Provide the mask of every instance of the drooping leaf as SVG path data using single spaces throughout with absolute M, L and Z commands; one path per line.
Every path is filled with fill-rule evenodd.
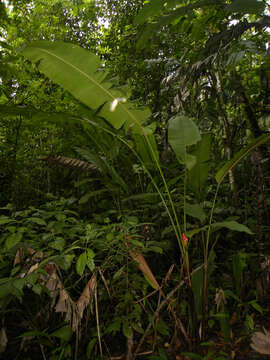
M 231 230 L 242 232 L 244 232 L 250 235 L 254 235 L 253 234 L 250 229 L 246 226 L 235 221 L 224 221 L 222 222 L 217 222 L 212 224 L 211 227 L 213 229 L 218 229 L 223 227 L 227 228 Z
M 241 150 L 229 161 L 220 169 L 216 175 L 216 181 L 220 184 L 229 172 L 231 170 L 235 167 L 239 161 L 240 161 L 253 150 L 260 145 L 265 143 L 270 140 L 270 134 L 263 134 L 263 135 L 255 139 L 247 146 Z
M 149 116 L 149 110 L 145 109 L 136 109 L 132 103 L 127 101 L 124 93 L 115 87 L 111 82 L 107 80 L 107 73 L 101 69 L 101 63 L 98 57 L 87 50 L 73 44 L 59 41 L 52 42 L 46 41 L 36 41 L 24 48 L 21 52 L 24 56 L 34 62 L 39 64 L 40 71 L 67 90 L 76 98 L 89 107 L 97 111 L 99 115 L 108 120 L 117 130 L 125 123 L 133 124 L 138 122 L 143 123 Z
M 186 165 L 189 170 L 195 165 L 196 161 L 196 157 L 187 153 L 187 146 L 196 144 L 201 138 L 198 128 L 193 121 L 189 118 L 185 116 L 178 115 L 173 117 L 169 120 L 168 133 L 168 140 L 174 151 L 179 161 Z

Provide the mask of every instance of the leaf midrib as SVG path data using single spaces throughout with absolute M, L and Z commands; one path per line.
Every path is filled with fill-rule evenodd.
M 115 100 L 115 98 L 107 89 L 97 82 L 94 78 L 90 76 L 86 73 L 71 63 L 67 61 L 59 56 L 53 53 L 48 50 L 41 48 L 37 47 L 40 51 L 46 53 L 51 56 L 56 58 L 61 62 L 71 67 L 76 71 L 87 78 L 88 80 L 92 82 L 98 87 L 102 90 L 113 100 Z M 124 109 L 124 110 L 140 127 L 140 124 L 134 115 L 128 110 L 126 106 L 125 106 L 120 102 L 118 102 L 118 106 L 119 106 Z

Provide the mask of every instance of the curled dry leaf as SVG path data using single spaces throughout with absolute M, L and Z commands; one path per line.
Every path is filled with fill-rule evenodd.
M 224 289 L 217 289 L 215 299 L 216 304 L 217 308 L 217 312 L 219 312 L 219 309 L 222 303 L 226 304 L 226 299 L 225 294 L 223 290 Z
M 268 332 L 264 327 L 264 333 L 262 332 L 255 332 L 252 337 L 251 339 L 252 343 L 251 344 L 252 349 L 256 351 L 261 354 L 270 355 L 270 332 Z
M 143 255 L 135 249 L 130 249 L 129 243 L 126 243 L 126 245 L 129 249 L 129 253 L 130 255 L 137 264 L 138 267 L 142 272 L 150 281 L 153 287 L 153 288 L 158 289 L 160 288 L 159 284 L 156 279 L 150 268 Z

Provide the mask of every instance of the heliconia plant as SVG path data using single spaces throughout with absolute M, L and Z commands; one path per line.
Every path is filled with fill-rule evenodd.
M 187 203 L 187 183 L 190 183 L 191 188 L 199 199 L 203 188 L 207 182 L 209 170 L 209 162 L 211 142 L 211 136 L 207 134 L 201 134 L 198 127 L 190 117 L 178 114 L 169 119 L 168 126 L 168 141 L 179 163 L 184 169 L 184 194 L 183 219 L 180 221 L 176 208 L 160 163 L 158 148 L 154 134 L 155 128 L 155 123 L 148 124 L 151 115 L 149 109 L 141 107 L 129 100 L 123 88 L 119 88 L 109 78 L 102 63 L 96 55 L 74 44 L 59 42 L 38 41 L 30 44 L 21 50 L 21 54 L 31 61 L 37 64 L 40 71 L 67 90 L 77 99 L 91 109 L 95 115 L 95 119 L 85 119 L 95 126 L 99 126 L 98 122 L 100 118 L 104 119 L 112 126 L 103 130 L 121 140 L 135 155 L 139 160 L 161 198 L 170 219 L 182 256 L 188 286 L 192 289 L 194 296 L 199 294 L 203 300 L 197 302 L 196 308 L 197 314 L 203 314 L 204 329 L 207 305 L 208 265 L 212 247 L 210 240 L 211 231 L 224 227 L 232 230 L 241 231 L 251 234 L 249 229 L 235 221 L 228 221 L 213 223 L 213 213 L 218 190 L 225 177 L 237 164 L 240 160 L 258 146 L 270 140 L 270 134 L 264 135 L 252 142 L 238 153 L 220 169 L 216 176 L 217 184 L 217 189 L 209 219 L 209 224 L 190 232 L 187 228 L 186 213 L 204 222 L 206 218 L 203 208 L 198 204 L 192 205 Z M 193 235 L 200 232 L 206 232 L 206 240 L 204 244 L 204 264 L 198 278 L 203 274 L 203 284 L 198 281 L 192 281 L 188 249 Z M 159 284 L 143 256 L 136 250 L 129 249 L 130 255 L 136 261 L 139 268 L 149 280 L 155 289 L 159 289 Z M 158 170 L 163 183 L 168 201 L 164 196 L 151 173 L 153 169 Z M 126 140 L 122 133 L 132 137 L 133 144 Z M 121 129 L 121 136 L 117 133 Z

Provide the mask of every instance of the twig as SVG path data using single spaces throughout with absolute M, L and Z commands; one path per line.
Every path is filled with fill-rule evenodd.
M 95 301 L 96 317 L 97 329 L 98 335 L 98 339 L 100 351 L 101 359 L 103 359 L 103 354 L 101 340 L 100 332 L 99 319 L 98 307 L 97 296 L 97 287 L 95 287 Z

